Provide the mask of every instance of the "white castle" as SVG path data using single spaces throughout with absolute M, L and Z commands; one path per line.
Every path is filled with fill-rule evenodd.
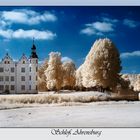
M 14 61 L 13 60 L 9 55 L 7 52 L 6 56 L 1 60 L 0 65 L 0 93 L 11 93 L 15 94 L 30 93 L 36 93 L 38 92 L 37 85 L 37 80 L 38 62 L 38 57 L 36 53 L 36 47 L 33 41 L 33 45 L 31 49 L 31 55 L 29 59 L 23 54 L 21 58 L 18 62 Z

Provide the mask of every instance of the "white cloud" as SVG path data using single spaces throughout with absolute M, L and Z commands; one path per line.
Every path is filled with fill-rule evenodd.
M 113 35 L 112 33 L 114 32 L 115 28 L 118 23 L 122 25 L 122 24 L 131 28 L 134 28 L 138 26 L 139 24 L 140 23 L 134 20 L 127 19 L 127 18 L 123 20 L 114 19 L 107 17 L 110 15 L 106 14 L 102 14 L 105 16 L 97 16 L 96 21 L 92 23 L 85 24 L 85 28 L 83 28 L 80 32 L 81 34 L 85 34 L 89 36 L 94 35 L 101 36 L 109 34 L 107 35 Z
M 116 23 L 120 21 L 117 19 L 113 19 L 106 17 L 102 17 L 102 20 L 105 22 L 112 23 Z
M 140 51 L 132 51 L 134 52 L 129 52 L 121 53 L 120 57 L 121 55 L 121 58 L 126 58 L 133 57 L 137 56 L 138 58 L 140 55 Z
M 81 32 L 83 34 L 89 35 L 89 36 L 97 33 L 96 32 L 93 28 L 92 28 L 89 27 L 82 29 Z
M 1 11 L 0 14 L 0 18 L 3 22 L 12 23 L 18 23 L 32 25 L 38 24 L 42 22 L 53 22 L 57 20 L 57 18 L 54 14 L 47 11 L 43 12 L 45 13 L 40 13 L 32 10 L 24 9 L 14 9 L 16 10 L 8 11 Z
M 0 29 L 0 36 L 7 39 L 12 38 L 13 30 L 9 29 L 8 30 L 4 30 Z
M 138 26 L 138 23 L 136 21 L 128 19 L 124 19 L 123 22 L 123 24 L 131 28 L 134 28 Z
M 112 23 L 104 22 L 96 22 L 92 24 L 91 23 L 91 27 L 92 27 L 101 32 L 110 32 L 114 30 L 113 28 L 113 24 Z
M 114 25 L 111 23 L 103 21 L 104 22 L 96 21 L 98 22 L 88 23 L 90 24 L 85 24 L 86 27 L 83 29 L 82 29 L 80 33 L 88 35 L 97 35 L 101 36 L 105 34 L 103 33 L 109 33 L 114 31 Z
M 35 39 L 40 40 L 53 40 L 56 36 L 56 34 L 52 32 L 47 30 L 46 31 L 34 30 L 36 29 L 29 30 L 25 30 L 21 29 L 15 30 L 16 31 L 10 29 L 6 30 L 4 30 L 0 29 L 0 36 L 7 39 L 13 39 L 11 38 L 22 39 L 33 39 L 31 38 L 35 37 Z
M 85 24 L 85 28 L 83 28 L 80 32 L 81 34 L 85 34 L 89 36 L 93 35 L 102 36 L 106 34 L 110 34 L 110 36 L 115 29 L 116 23 L 120 21 L 119 20 L 110 18 L 105 16 L 101 16 L 99 17 L 97 16 L 96 20 L 97 18 L 97 20 L 91 23 Z
M 67 57 L 62 57 L 61 60 L 63 62 L 72 62 L 74 61 L 70 58 L 66 56 Z

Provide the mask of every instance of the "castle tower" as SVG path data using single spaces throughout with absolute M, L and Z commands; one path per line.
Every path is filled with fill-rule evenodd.
M 29 93 L 37 93 L 38 91 L 37 82 L 37 78 L 38 64 L 38 56 L 36 52 L 36 47 L 34 43 L 34 38 L 33 40 L 33 44 L 31 50 L 31 54 L 29 60 L 29 64 L 30 62 L 29 67 Z

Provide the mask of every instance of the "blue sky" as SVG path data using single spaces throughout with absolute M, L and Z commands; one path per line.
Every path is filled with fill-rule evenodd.
M 101 7 L 97 6 L 83 7 L 56 7 L 0 7 L 0 54 L 1 58 L 4 57 L 5 53 L 9 52 L 13 59 L 18 60 L 21 56 L 23 52 L 29 57 L 32 44 L 32 38 L 34 37 L 40 62 L 47 58 L 48 58 L 48 54 L 52 51 L 57 51 L 61 52 L 63 61 L 70 59 L 74 61 L 77 67 L 82 64 L 93 43 L 97 39 L 106 37 L 111 39 L 113 41 L 120 52 L 123 70 L 121 71 L 124 73 L 140 73 L 140 17 L 139 15 L 140 11 L 140 7 L 123 7 L 125 6 L 117 7 Z

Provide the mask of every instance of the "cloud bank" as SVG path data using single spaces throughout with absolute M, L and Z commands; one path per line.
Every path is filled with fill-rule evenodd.
M 127 52 L 121 53 L 121 56 L 120 54 L 121 58 L 123 58 L 136 57 L 140 57 L 140 51 L 135 51 L 131 52 Z
M 37 12 L 32 10 L 26 9 L 13 9 L 15 10 L 7 11 L 0 11 L 0 37 L 1 37 L 5 39 L 32 39 L 33 37 L 38 40 L 52 40 L 56 37 L 56 33 L 54 33 L 51 31 L 47 29 L 41 30 L 31 28 L 32 25 L 37 26 L 42 23 L 45 22 L 55 22 L 57 19 L 57 17 L 52 13 L 48 11 L 41 12 Z M 19 29 L 14 28 L 13 30 L 13 24 L 18 25 L 23 24 L 27 26 L 29 28 L 24 29 L 20 28 Z
M 0 12 L 0 17 L 1 21 L 6 23 L 9 24 L 17 23 L 22 24 L 34 25 L 38 24 L 42 22 L 53 22 L 57 20 L 57 17 L 53 14 L 47 11 L 45 11 L 42 13 L 37 12 L 32 10 L 24 9 L 14 9 L 16 10 L 8 11 L 4 11 Z
M 92 35 L 96 35 L 101 36 L 105 34 L 103 33 L 110 33 L 114 31 L 115 24 L 114 23 L 118 21 L 116 19 L 112 19 L 104 17 L 103 18 L 102 16 L 101 21 L 96 21 L 91 23 L 85 24 L 85 28 L 80 31 L 81 34 L 85 34 L 89 36 Z
M 138 26 L 138 22 L 133 20 L 128 19 L 124 19 L 123 22 L 123 24 L 131 28 L 134 28 Z
M 101 17 L 97 17 L 99 18 L 95 21 L 91 23 L 85 24 L 85 26 L 84 24 L 85 28 L 81 29 L 80 33 L 83 34 L 90 36 L 93 35 L 102 36 L 108 34 L 108 35 L 116 30 L 115 29 L 116 26 L 122 24 L 120 25 L 126 26 L 130 28 L 137 28 L 135 27 L 139 26 L 139 22 L 138 22 L 134 20 L 128 19 L 126 18 L 121 20 L 117 19 L 113 19 L 105 16 L 103 17 L 102 15 Z
M 15 30 L 9 29 L 7 30 L 0 30 L 0 36 L 7 39 L 33 39 L 31 38 L 35 37 L 35 39 L 40 40 L 53 40 L 56 36 L 56 34 L 48 30 L 44 31 L 36 30 L 34 29 L 30 30 L 26 30 L 20 29 L 13 31 Z

